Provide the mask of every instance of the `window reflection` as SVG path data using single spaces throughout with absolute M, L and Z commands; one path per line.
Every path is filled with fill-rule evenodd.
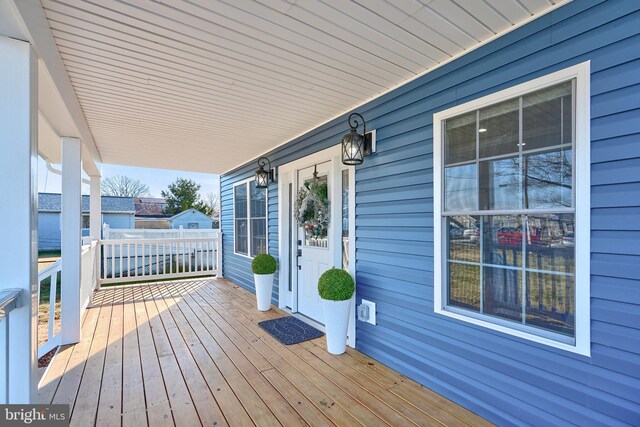
M 480 109 L 446 120 L 444 132 L 444 233 L 446 237 L 447 297 L 449 306 L 511 321 L 523 327 L 531 327 L 575 337 L 575 218 L 573 188 L 574 162 L 573 157 L 574 121 L 573 80 L 558 85 Z
M 572 143 L 572 99 L 571 94 L 572 82 L 567 82 L 548 89 L 531 94 L 523 97 L 523 138 L 527 150 Z
M 487 216 L 483 217 L 483 262 L 487 264 L 514 266 L 522 266 L 523 234 L 523 229 L 520 215 L 510 215 L 508 216 Z
M 479 114 L 480 118 L 479 127 L 479 144 L 480 158 L 485 158 L 519 152 L 519 103 L 518 99 L 514 99 L 486 108 L 480 110 Z
M 520 270 L 492 267 L 483 267 L 483 286 L 484 284 L 483 303 L 484 313 L 503 318 L 520 321 L 522 318 L 522 274 Z
M 475 159 L 476 155 L 476 112 L 471 113 L 446 120 L 445 137 L 445 164 L 451 164 L 465 162 Z
M 266 189 L 257 188 L 254 180 L 249 183 L 250 193 L 250 197 L 249 201 L 250 207 L 251 225 L 250 229 L 251 247 L 251 256 L 253 257 L 261 253 L 268 253 L 267 242 L 267 223 L 266 219 L 267 215 L 267 205 L 266 200 L 267 194 Z
M 575 214 L 548 214 L 546 215 L 527 215 L 526 220 L 527 239 L 526 243 L 527 263 L 526 268 L 531 269 L 574 274 L 575 270 Z
M 571 207 L 572 203 L 572 150 L 562 150 L 558 151 L 525 155 L 523 159 L 524 202 L 525 208 L 537 209 L 544 208 Z
M 480 262 L 479 227 L 480 227 L 479 216 L 453 216 L 448 218 L 448 241 L 449 259 L 452 260 L 472 262 Z
M 349 193 L 350 189 L 349 174 L 349 170 L 343 170 L 342 173 L 342 242 L 342 269 L 349 270 Z
M 445 168 L 445 209 L 449 211 L 465 211 L 477 209 L 477 168 L 475 164 L 451 167 Z
M 247 186 L 243 184 L 238 186 L 234 187 L 234 219 L 235 223 L 234 230 L 235 252 L 241 254 L 248 255 L 248 235 L 247 212 Z
M 504 159 L 480 162 L 480 208 L 484 210 L 514 210 L 521 208 L 521 190 L 519 172 L 519 159 L 516 157 Z
M 480 267 L 473 265 L 454 263 L 449 263 L 449 271 L 448 304 L 450 305 L 475 311 L 480 311 Z
M 575 301 L 574 276 L 559 274 L 549 274 L 537 272 L 527 272 L 527 296 L 526 319 L 527 324 L 571 336 L 574 336 L 575 320 Z

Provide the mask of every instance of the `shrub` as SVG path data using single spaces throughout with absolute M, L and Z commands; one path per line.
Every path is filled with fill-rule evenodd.
M 334 267 L 324 272 L 319 279 L 318 286 L 319 295 L 325 300 L 340 301 L 348 300 L 353 296 L 355 289 L 355 284 L 353 279 L 349 273 L 342 269 L 338 269 Z
M 255 274 L 274 274 L 277 268 L 277 263 L 274 257 L 268 254 L 264 253 L 265 254 L 260 254 L 255 257 L 252 262 L 252 272 Z

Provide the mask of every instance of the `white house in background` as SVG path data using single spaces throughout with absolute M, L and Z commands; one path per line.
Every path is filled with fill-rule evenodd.
M 178 229 L 182 226 L 183 229 L 209 229 L 213 228 L 213 222 L 212 218 L 201 212 L 193 208 L 191 208 L 173 216 L 170 218 L 171 228 Z
M 39 250 L 57 250 L 61 249 L 61 225 L 60 221 L 61 213 L 61 202 L 62 198 L 61 194 L 55 193 L 38 193 L 38 244 Z M 128 197 L 102 196 L 102 213 L 101 224 L 108 224 L 112 228 L 124 228 L 129 229 L 135 227 L 135 210 L 133 198 Z M 83 236 L 89 235 L 89 222 L 90 196 L 82 195 L 82 232 Z

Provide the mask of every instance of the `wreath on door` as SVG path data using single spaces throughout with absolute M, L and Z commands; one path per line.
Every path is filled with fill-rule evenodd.
M 319 238 L 325 238 L 328 232 L 329 216 L 329 212 L 328 189 L 326 181 L 321 181 L 317 179 L 317 175 L 314 173 L 314 179 L 304 184 L 297 193 L 295 208 L 296 214 L 296 219 L 299 226 L 305 229 L 307 235 Z

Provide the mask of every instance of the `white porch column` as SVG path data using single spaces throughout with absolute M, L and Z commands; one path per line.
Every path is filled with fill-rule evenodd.
M 62 259 L 61 288 L 61 336 L 62 344 L 77 343 L 80 339 L 81 320 L 80 316 L 81 310 L 80 291 L 81 269 L 81 249 L 82 207 L 81 198 L 82 171 L 81 164 L 82 144 L 79 138 L 62 137 L 62 203 L 61 226 Z
M 102 222 L 101 220 L 102 216 L 101 201 L 101 176 L 91 176 L 90 179 L 90 236 L 94 239 L 101 239 L 101 226 Z
M 22 306 L 9 313 L 9 333 L 7 347 L 2 341 L 0 351 L 7 354 L 9 368 L 5 379 L 4 366 L 0 366 L 3 388 L 8 380 L 9 392 L 8 403 L 27 404 L 35 401 L 36 384 L 34 372 L 37 355 L 37 254 L 37 121 L 38 114 L 37 81 L 37 61 L 28 43 L 0 36 L 0 89 L 0 192 L 4 199 L 0 215 L 0 223 L 5 225 L 0 248 L 0 290 L 15 288 L 22 289 Z

